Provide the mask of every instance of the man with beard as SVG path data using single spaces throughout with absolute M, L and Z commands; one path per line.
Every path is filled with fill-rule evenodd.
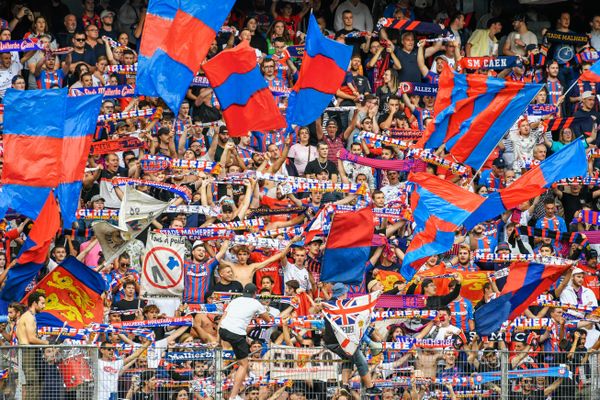
M 211 285 L 215 269 L 219 264 L 229 247 L 229 239 L 222 242 L 219 252 L 213 257 L 209 257 L 203 242 L 197 239 L 192 246 L 191 260 L 184 262 L 184 280 L 183 303 L 188 304 L 202 304 L 206 303 L 206 296 Z
M 450 267 L 451 270 L 463 271 L 468 272 L 476 272 L 480 269 L 472 263 L 471 256 L 471 251 L 469 247 L 464 245 L 459 248 L 458 256 L 454 258 L 451 266 Z
M 492 235 L 485 235 L 485 228 L 482 224 L 478 224 L 471 230 L 470 235 L 470 249 L 488 253 L 493 252 L 496 248 L 498 244 L 497 239 Z M 460 249 L 459 254 L 460 256 Z

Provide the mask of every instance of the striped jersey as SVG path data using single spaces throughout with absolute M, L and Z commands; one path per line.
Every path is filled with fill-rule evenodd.
M 205 297 L 208 291 L 214 270 L 219 264 L 217 260 L 213 257 L 202 263 L 184 262 L 184 279 L 183 302 L 190 304 L 201 304 L 205 303 Z

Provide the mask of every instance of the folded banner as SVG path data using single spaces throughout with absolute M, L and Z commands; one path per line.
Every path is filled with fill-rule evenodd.
M 117 139 L 94 142 L 91 145 L 91 154 L 96 155 L 100 155 L 138 149 L 146 147 L 146 143 L 135 137 L 123 137 L 118 139 Z
M 214 240 L 226 238 L 230 238 L 233 234 L 231 230 L 219 228 L 220 229 L 206 228 L 190 228 L 180 229 L 169 228 L 165 229 L 161 229 L 156 232 L 174 236 L 184 236 L 191 240 Z
M 91 95 L 102 94 L 104 99 L 108 99 L 129 98 L 134 96 L 134 88 L 129 85 L 119 85 L 115 86 L 93 87 L 71 88 L 69 90 L 69 96 L 76 96 Z
M 521 379 L 525 377 L 541 377 L 572 378 L 572 372 L 570 372 L 566 365 L 561 364 L 560 366 L 541 368 L 532 368 L 513 370 L 508 371 L 508 379 Z M 479 385 L 502 380 L 502 371 L 496 371 L 494 372 L 484 372 L 475 374 L 473 378 L 475 382 Z
M 403 171 L 405 172 L 410 171 L 414 163 L 413 160 L 389 160 L 375 159 L 364 157 L 350 153 L 345 149 L 341 149 L 338 154 L 338 158 L 341 160 L 345 160 L 361 165 L 363 165 L 378 169 L 385 170 Z
M 547 41 L 553 43 L 566 43 L 580 45 L 584 45 L 588 43 L 589 39 L 587 35 L 583 34 L 579 34 L 572 32 L 567 33 L 555 31 L 547 31 L 544 36 Z
M 406 156 L 410 158 L 415 158 L 425 162 L 429 163 L 446 168 L 452 171 L 453 173 L 462 175 L 467 173 L 468 171 L 467 167 L 459 163 L 454 162 L 441 157 L 436 155 L 430 150 L 426 149 L 413 148 L 408 150 Z
M 576 243 L 581 245 L 585 245 L 587 243 L 587 239 L 579 232 L 567 232 L 553 231 L 546 229 L 542 229 L 536 228 L 529 226 L 519 226 L 518 228 L 519 234 L 529 236 L 540 238 L 551 238 L 556 241 L 566 242 L 570 243 Z
M 284 250 L 289 242 L 287 241 L 282 241 L 275 239 L 256 237 L 246 236 L 242 236 L 238 235 L 233 237 L 231 241 L 231 245 L 236 245 L 251 246 L 257 248 L 266 248 L 278 250 Z
M 558 107 L 554 105 L 550 104 L 530 104 L 527 108 L 527 112 L 526 110 L 527 115 L 540 116 L 556 114 L 558 111 Z
M 108 65 L 105 70 L 109 73 L 129 74 L 136 73 L 137 71 L 137 64 L 132 64 L 134 65 Z
M 434 319 L 437 315 L 437 310 L 429 310 L 407 309 L 404 310 L 382 311 L 375 311 L 372 313 L 371 320 L 374 321 L 380 321 L 392 319 L 412 319 L 416 318 L 425 319 Z
M 43 45 L 36 39 L 32 40 L 18 40 L 0 41 L 0 53 L 16 51 L 25 52 L 33 50 L 44 50 Z
M 459 65 L 464 69 L 482 69 L 501 70 L 517 66 L 521 66 L 522 64 L 519 58 L 515 56 L 501 56 L 497 57 L 465 57 L 460 60 Z
M 600 212 L 591 210 L 580 210 L 571 222 L 571 224 L 582 223 L 590 224 L 595 225 L 600 225 Z
M 436 96 L 438 89 L 438 85 L 436 84 L 421 83 L 409 82 L 401 82 L 398 87 L 397 95 L 408 94 L 413 94 L 421 96 Z
M 306 211 L 307 207 L 303 206 L 298 207 L 289 207 L 272 209 L 267 207 L 264 207 L 249 209 L 246 217 L 249 218 L 259 216 L 277 215 L 288 214 L 300 214 Z
M 408 19 L 380 18 L 377 23 L 377 29 L 386 28 L 390 28 L 399 30 L 410 31 L 414 31 L 424 33 L 438 34 L 438 35 L 443 33 L 442 27 L 438 24 L 428 22 L 424 22 Z
M 391 128 L 382 132 L 386 135 L 392 137 L 396 139 L 413 140 L 421 138 L 424 132 L 419 130 L 401 129 L 395 128 Z
M 191 192 L 189 188 L 185 186 L 181 186 L 167 183 L 146 180 L 131 178 L 125 178 L 117 177 L 112 179 L 113 186 L 123 186 L 128 185 L 143 186 L 147 186 L 169 191 L 176 194 L 181 197 L 187 202 L 191 202 Z
M 558 131 L 564 129 L 569 128 L 575 123 L 581 123 L 586 121 L 590 119 L 590 116 L 586 116 L 582 117 L 569 117 L 550 119 L 546 120 L 542 122 L 544 131 Z
M 171 159 L 167 157 L 147 155 L 140 160 L 142 168 L 145 172 L 156 172 L 168 169 L 170 168 L 180 170 L 190 170 L 201 171 L 210 174 L 216 174 L 220 172 L 220 167 L 218 163 L 210 161 L 200 160 Z
M 395 138 L 387 137 L 383 135 L 370 132 L 366 131 L 362 131 L 359 133 L 359 137 L 372 139 L 373 141 L 387 144 L 391 144 L 403 150 L 410 148 L 412 143 L 405 141 Z
M 589 244 L 600 244 L 600 231 L 585 231 L 579 233 L 585 234 Z
M 125 112 L 109 114 L 99 115 L 97 121 L 100 122 L 121 120 L 131 118 L 138 118 L 149 117 L 154 116 L 158 111 L 162 112 L 161 108 L 156 109 L 152 108 L 146 108 L 144 109 L 127 111 Z
M 93 220 L 98 219 L 112 219 L 116 220 L 118 217 L 118 211 L 120 210 L 106 209 L 97 210 L 95 209 L 78 209 L 75 216 L 79 219 Z
M 139 327 L 152 328 L 161 327 L 184 326 L 191 326 L 193 322 L 193 316 L 185 316 L 183 317 L 177 317 L 158 319 L 153 320 L 133 321 L 116 322 L 112 324 L 114 327 L 121 328 L 135 328 Z
M 383 349 L 396 350 L 409 350 L 413 348 L 434 349 L 443 349 L 454 346 L 454 339 L 444 339 L 440 340 L 430 339 L 421 339 L 405 336 L 400 337 L 396 337 L 394 342 L 381 342 Z

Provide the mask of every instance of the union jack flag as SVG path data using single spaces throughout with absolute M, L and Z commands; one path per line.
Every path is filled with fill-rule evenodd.
M 381 292 L 377 292 L 344 300 L 338 300 L 334 303 L 324 303 L 323 315 L 329 320 L 339 344 L 348 355 L 353 355 L 357 349 L 363 335 L 371 320 L 371 314 L 374 307 Z

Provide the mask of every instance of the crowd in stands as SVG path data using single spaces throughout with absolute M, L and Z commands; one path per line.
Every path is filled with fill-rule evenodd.
M 594 1 L 563 2 L 552 6 L 522 6 L 516 1 L 489 1 L 485 11 L 463 8 L 460 0 L 341 1 L 239 0 L 210 48 L 208 59 L 246 40 L 256 50 L 257 62 L 283 114 L 300 69 L 308 17 L 313 12 L 325 36 L 354 47 L 344 82 L 320 119 L 295 131 L 248 132 L 247 137 L 230 138 L 212 87 L 193 84 L 179 110 L 169 110 L 160 99 L 134 95 L 135 69 L 148 1 L 84 0 L 72 10 L 60 0 L 0 1 L 0 38 L 4 41 L 37 40 L 44 50 L 0 52 L 0 99 L 9 88 L 20 90 L 67 88 L 73 93 L 86 88 L 130 85 L 130 95 L 102 100 L 101 115 L 112 116 L 98 121 L 94 142 L 134 137 L 145 143 L 145 147 L 88 157 L 79 208 L 99 211 L 120 208 L 110 182 L 117 176 L 185 186 L 192 191 L 192 205 L 212 207 L 218 214 L 164 213 L 102 272 L 106 282 L 103 324 L 193 315 L 193 326 L 153 327 L 153 339 L 107 332 L 97 337 L 99 399 L 215 399 L 214 376 L 222 373 L 225 399 L 352 399 L 361 393 L 350 376 L 371 376 L 362 383 L 381 399 L 426 399 L 437 391 L 454 400 L 466 388 L 459 380 L 477 373 L 500 371 L 500 352 L 509 351 L 509 370 L 564 366 L 573 374 L 570 378 L 539 376 L 511 380 L 510 399 L 591 399 L 591 358 L 600 347 L 600 320 L 593 316 L 600 297 L 597 244 L 536 236 L 534 232 L 587 232 L 597 230 L 598 222 L 582 218 L 582 211 L 600 212 L 600 184 L 561 184 L 488 222 L 456 232 L 453 250 L 430 258 L 411 282 L 400 277 L 402 261 L 415 229 L 409 215 L 375 217 L 375 232 L 386 239 L 372 247 L 363 284 L 354 287 L 320 280 L 322 257 L 327 238 L 318 235 L 307 241 L 285 231 L 306 226 L 324 207 L 340 206 L 408 208 L 407 171 L 382 170 L 341 159 L 342 151 L 376 160 L 407 160 L 406 149 L 363 132 L 386 135 L 422 134 L 434 115 L 435 94 L 412 91 L 409 87 L 436 88 L 444 67 L 462 74 L 484 74 L 522 83 L 544 83 L 533 103 L 552 112 L 523 115 L 503 138 L 480 171 L 457 172 L 437 164 L 415 163 L 420 169 L 483 196 L 511 185 L 519 176 L 582 136 L 589 148 L 597 149 L 598 83 L 576 79 L 598 59 L 600 44 L 600 10 Z M 435 318 L 379 319 L 373 323 L 372 341 L 402 343 L 410 338 L 453 341 L 452 347 L 375 351 L 364 348 L 367 358 L 352 358 L 355 369 L 337 382 L 306 381 L 259 383 L 268 378 L 268 367 L 258 362 L 275 344 L 300 348 L 336 345 L 330 327 L 299 324 L 299 319 L 320 319 L 320 303 L 380 290 L 387 296 L 424 295 L 427 303 L 421 311 L 436 310 Z M 499 269 L 484 255 L 543 256 L 569 260 L 574 264 L 543 296 L 553 302 L 532 304 L 522 316 L 543 325 L 485 340 L 476 334 L 473 312 L 500 293 L 493 273 L 480 287 L 464 292 L 466 273 Z M 282 249 L 233 244 L 226 238 L 187 241 L 182 290 L 174 307 L 142 292 L 144 257 L 148 231 L 164 228 L 181 229 L 252 220 L 255 209 L 264 211 L 261 226 L 251 226 L 236 234 L 280 229 L 271 238 L 288 244 Z M 3 335 L 3 344 L 53 344 L 45 350 L 23 354 L 38 359 L 36 371 L 27 371 L 26 399 L 85 398 L 84 390 L 69 390 L 57 372 L 57 337 L 39 335 L 33 318 L 49 299 L 32 293 L 25 304 L 10 303 Z M 70 255 L 94 269 L 106 261 L 99 243 L 90 231 L 91 218 L 81 217 L 71 232 L 59 235 L 53 245 L 44 268 L 29 289 Z M 9 215 L 2 221 L 1 278 L 2 282 L 25 240 L 29 220 Z M 166 353 L 188 351 L 196 346 L 221 347 L 234 352 L 238 365 L 219 372 L 209 361 L 166 362 Z M 357 185 L 363 189 L 355 193 L 290 191 L 286 184 L 256 178 L 255 172 Z M 149 156 L 216 162 L 220 169 L 213 171 L 144 170 L 142 161 Z M 442 35 L 377 26 L 381 17 L 431 22 L 443 26 Z M 507 68 L 470 68 L 461 60 L 477 57 L 509 62 Z M 483 391 L 473 396 L 500 398 L 502 388 L 494 382 L 476 386 Z M 137 188 L 161 201 L 173 201 L 175 193 L 142 186 Z M 150 115 L 119 119 L 111 114 L 146 109 L 163 109 Z M 226 303 L 225 314 L 201 312 L 197 305 Z M 1 398 L 16 398 L 15 385 L 5 378 Z M 377 382 L 412 377 L 412 383 L 378 387 Z M 548 122 L 567 116 L 575 119 L 549 131 Z M 559 305 L 587 306 L 591 312 L 576 314 Z M 589 174 L 597 178 L 600 162 L 590 157 Z M 588 41 L 576 43 L 563 39 L 571 35 L 585 36 Z M 223 300 L 224 291 L 241 295 L 234 300 Z M 192 383 L 166 388 L 162 381 Z M 65 344 L 85 344 L 86 340 L 65 339 Z M 445 271 L 428 278 L 428 269 Z M 264 212 L 294 207 L 294 212 Z M 253 319 L 268 321 L 263 327 Z

